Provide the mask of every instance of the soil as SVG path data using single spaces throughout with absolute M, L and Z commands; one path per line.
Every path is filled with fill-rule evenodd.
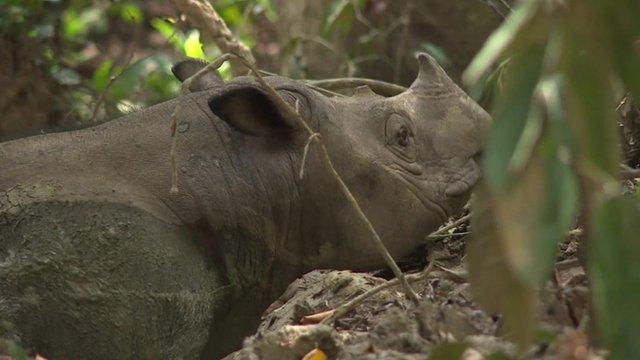
M 587 276 L 576 257 L 580 234 L 574 230 L 560 246 L 554 274 L 540 290 L 542 300 L 538 312 L 539 328 L 535 343 L 527 349 L 521 349 L 509 340 L 498 314 L 487 314 L 474 303 L 470 285 L 466 279 L 464 260 L 465 247 L 469 237 L 452 236 L 437 243 L 428 254 L 423 249 L 419 251 L 423 259 L 428 255 L 437 259 L 442 268 L 435 267 L 426 280 L 413 285 L 422 299 L 416 307 L 404 296 L 400 286 L 379 292 L 335 322 L 334 327 L 316 323 L 304 317 L 333 309 L 348 300 L 386 281 L 387 271 L 368 273 L 322 270 L 313 271 L 292 283 L 286 291 L 265 313 L 257 333 L 245 341 L 244 348 L 226 357 L 225 360 L 251 360 L 302 359 L 320 351 L 330 359 L 418 359 L 437 358 L 444 346 L 456 342 L 462 343 L 462 359 L 508 359 L 517 357 L 527 359 L 601 359 L 604 353 L 589 343 L 589 321 Z M 404 262 L 405 269 L 413 267 L 413 272 L 423 269 L 416 253 L 413 258 Z M 466 232 L 466 225 L 461 225 L 455 232 Z

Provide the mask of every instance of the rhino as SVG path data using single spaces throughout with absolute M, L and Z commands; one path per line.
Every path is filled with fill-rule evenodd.
M 233 351 L 258 324 L 261 312 L 296 278 L 310 270 L 322 268 L 368 270 L 384 264 L 366 228 L 311 144 L 302 179 L 298 175 L 308 134 L 287 116 L 253 76 L 240 76 L 224 84 L 213 76 L 202 76 L 189 94 L 87 129 L 36 136 L 0 143 L 0 337 L 7 337 L 51 359 L 216 358 Z M 272 76 L 264 78 L 320 135 L 337 169 L 395 259 L 407 255 L 431 232 L 462 209 L 480 175 L 478 158 L 491 117 L 467 96 L 428 54 L 418 54 L 419 74 L 411 86 L 399 95 L 385 98 L 362 86 L 351 97 L 328 97 L 291 78 Z M 181 105 L 176 147 L 179 192 L 170 193 L 172 169 L 169 155 L 171 115 L 179 101 Z M 185 79 L 205 65 L 187 63 L 174 69 L 179 78 Z

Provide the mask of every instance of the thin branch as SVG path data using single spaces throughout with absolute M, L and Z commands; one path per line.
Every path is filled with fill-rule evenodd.
M 456 282 L 461 283 L 468 282 L 468 273 L 466 270 L 458 271 L 452 270 L 444 267 L 440 265 L 436 265 L 443 273 L 447 275 L 448 278 Z
M 499 0 L 500 2 L 510 13 L 514 11 L 513 10 L 509 3 L 505 0 Z
M 254 65 L 255 61 L 250 49 L 233 35 L 223 20 L 208 1 L 204 0 L 174 0 L 175 5 L 180 11 L 186 15 L 188 20 L 195 26 L 210 36 L 223 53 L 232 53 L 237 54 Z M 247 72 L 246 68 L 237 62 L 231 61 L 231 68 L 234 75 L 243 75 Z
M 178 184 L 178 177 L 176 149 L 177 147 L 177 129 L 179 125 L 179 116 L 182 111 L 182 104 L 185 96 L 192 92 L 190 88 L 193 82 L 197 80 L 204 74 L 208 72 L 217 70 L 225 61 L 230 60 L 233 56 L 230 54 L 224 54 L 188 78 L 182 83 L 179 97 L 178 97 L 176 106 L 171 115 L 171 134 L 172 140 L 170 154 L 170 158 L 172 170 L 172 185 L 169 193 L 179 193 Z
M 406 54 L 407 43 L 409 34 L 409 30 L 411 22 L 411 18 L 412 8 L 411 3 L 407 3 L 401 16 L 402 25 L 402 29 L 397 47 L 393 79 L 395 82 L 399 82 L 401 74 L 403 62 Z
M 309 80 L 305 83 L 312 85 L 332 90 L 350 88 L 366 85 L 370 87 L 375 92 L 384 96 L 395 96 L 407 90 L 407 88 L 403 86 L 378 80 L 363 78 L 352 78 L 341 78 L 317 80 Z
M 631 167 L 625 165 L 621 167 L 620 172 L 620 178 L 624 180 L 633 180 L 639 178 L 640 178 L 640 169 L 631 168 Z
M 312 141 L 315 139 L 319 138 L 320 134 L 318 133 L 313 133 L 307 140 L 304 148 L 303 155 L 300 167 L 299 175 L 299 179 L 303 180 L 304 174 L 304 170 L 308 153 L 309 148 Z
M 471 234 L 471 232 L 461 232 L 459 233 L 438 234 L 432 234 L 427 237 L 430 239 L 440 239 L 447 238 L 453 236 L 463 236 Z
M 492 9 L 494 13 L 495 13 L 502 19 L 506 19 L 506 15 L 501 12 L 498 8 L 493 2 L 493 0 L 485 0 L 484 2 Z
M 322 320 L 320 323 L 330 325 L 334 323 L 338 319 L 365 301 L 365 300 L 382 291 L 399 284 L 399 279 L 395 278 L 368 290 L 362 294 L 349 301 L 342 304 L 336 308 L 332 315 Z M 434 267 L 435 261 L 431 261 L 423 271 L 417 274 L 407 275 L 405 279 L 409 282 L 417 282 L 426 279 Z
M 306 86 L 320 93 L 328 96 L 345 97 L 345 95 L 340 93 L 334 92 L 308 83 L 309 80 L 303 79 L 297 79 L 300 81 L 304 82 Z M 280 75 L 264 70 L 259 69 L 259 72 L 264 75 L 271 76 L 278 76 Z
M 371 31 L 372 31 L 376 30 L 374 26 L 368 21 L 362 12 L 359 5 L 358 4 L 357 0 L 351 0 L 351 4 L 354 10 L 355 17 L 358 21 L 364 25 Z
M 133 39 L 128 47 L 128 55 L 119 73 L 111 77 L 110 77 L 109 81 L 105 87 L 101 92 L 97 102 L 96 103 L 93 110 L 90 122 L 93 123 L 97 116 L 99 110 L 101 106 L 106 100 L 107 95 L 108 91 L 115 82 L 127 69 L 133 58 L 135 54 L 135 50 L 140 31 L 140 27 L 136 25 L 135 29 Z M 129 14 L 128 15 L 133 19 L 133 15 Z
M 344 194 L 348 202 L 352 205 L 358 216 L 364 223 L 369 231 L 373 235 L 372 239 L 378 251 L 403 286 L 406 294 L 415 304 L 419 303 L 418 297 L 407 281 L 404 275 L 397 265 L 370 221 L 366 216 L 359 204 L 335 168 L 326 148 L 321 140 L 321 135 L 318 135 L 316 142 L 318 144 L 322 161 L 338 184 L 341 192 Z M 265 81 L 261 74 L 252 63 L 237 54 L 225 54 L 195 74 L 193 78 L 199 76 L 206 71 L 215 66 L 219 66 L 231 56 L 235 57 L 251 70 L 262 87 L 276 103 L 277 108 L 284 112 L 284 116 L 291 119 L 294 119 L 310 138 L 315 132 L 307 123 L 296 110 L 289 105 L 276 91 L 276 90 Z M 177 114 L 180 108 L 181 99 L 175 109 L 177 110 L 171 115 L 174 119 L 172 123 L 172 136 L 174 136 L 171 153 L 171 158 L 174 177 L 171 190 L 173 192 L 177 192 L 177 163 L 175 154 L 176 142 Z M 189 88 L 183 83 L 182 89 Z M 191 83 L 188 80 L 184 83 Z
M 458 219 L 452 223 L 446 226 L 441 228 L 434 232 L 430 235 L 429 236 L 445 234 L 448 231 L 457 227 L 471 219 L 471 213 L 468 214 Z

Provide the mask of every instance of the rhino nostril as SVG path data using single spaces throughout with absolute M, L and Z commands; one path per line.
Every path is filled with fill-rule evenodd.
M 470 157 L 478 164 L 480 164 L 482 160 L 483 156 L 483 150 L 479 150 Z

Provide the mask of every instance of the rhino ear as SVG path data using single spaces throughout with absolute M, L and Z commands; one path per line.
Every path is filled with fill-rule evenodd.
M 296 129 L 295 120 L 286 118 L 286 112 L 279 108 L 278 102 L 272 100 L 268 93 L 255 86 L 243 86 L 229 89 L 214 97 L 209 100 L 208 104 L 213 113 L 228 124 L 233 128 L 245 134 L 256 136 L 264 136 L 273 135 L 279 133 L 289 133 Z
M 196 59 L 186 59 L 173 65 L 171 69 L 172 73 L 182 82 L 189 78 L 208 65 L 207 61 Z M 206 72 L 199 77 L 197 81 L 190 86 L 190 91 L 200 91 L 220 86 L 224 84 L 223 80 L 219 76 L 216 71 L 212 70 Z

